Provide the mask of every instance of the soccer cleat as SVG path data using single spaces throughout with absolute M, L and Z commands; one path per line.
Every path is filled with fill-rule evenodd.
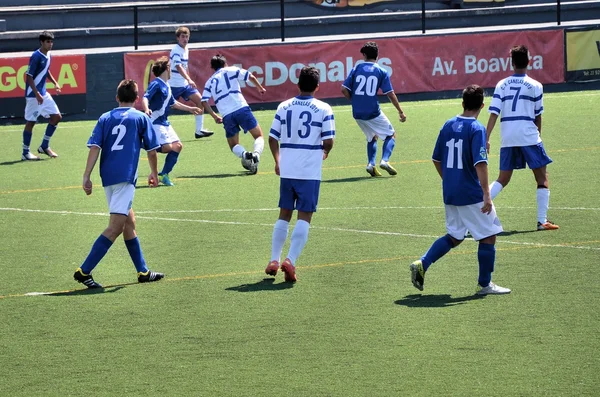
M 141 283 L 151 282 L 158 281 L 164 278 L 164 274 L 148 270 L 146 273 L 138 272 L 138 282 Z
M 206 130 L 195 131 L 195 138 L 198 139 L 211 136 L 215 133 L 214 132 Z
M 508 294 L 512 291 L 510 289 L 499 286 L 491 282 L 488 286 L 484 287 L 479 286 L 478 285 L 479 289 L 476 293 L 478 295 L 499 294 Z
M 80 283 L 84 284 L 86 287 L 91 289 L 98 288 L 104 288 L 99 283 L 95 282 L 91 274 L 91 273 L 86 275 L 82 272 L 81 268 L 78 268 L 75 273 L 74 272 L 73 278 Z
M 410 266 L 411 275 L 411 279 L 413 286 L 423 292 L 424 282 L 424 276 L 425 272 L 421 260 L 418 260 L 413 262 Z
M 22 161 L 37 161 L 41 160 L 41 158 L 35 155 L 30 152 L 25 153 L 27 154 L 22 154 Z
M 159 182 L 163 183 L 166 186 L 172 186 L 174 185 L 171 181 L 168 175 L 169 174 L 162 174 L 164 175 L 159 175 Z
M 295 272 L 295 268 L 291 261 L 287 258 L 286 258 L 281 266 L 281 269 L 284 273 L 284 278 L 285 282 L 289 282 L 293 283 L 297 281 L 296 273 Z
M 276 276 L 277 273 L 279 268 L 279 262 L 276 260 L 271 260 L 265 270 L 265 272 L 267 275 Z
M 366 171 L 373 177 L 377 177 L 382 175 L 375 165 L 373 165 L 369 164 L 366 168 Z
M 52 158 L 57 158 L 58 156 L 50 147 L 44 148 L 40 146 L 38 149 L 38 153 L 42 154 L 46 154 L 48 156 Z
M 559 226 L 548 220 L 544 223 L 538 222 L 537 225 L 537 229 L 538 231 L 547 230 L 554 230 L 559 229 Z
M 379 167 L 385 170 L 391 175 L 397 175 L 397 170 L 390 165 L 389 163 L 382 160 L 380 163 Z

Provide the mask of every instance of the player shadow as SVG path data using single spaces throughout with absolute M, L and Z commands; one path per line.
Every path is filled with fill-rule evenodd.
M 105 287 L 106 288 L 97 288 L 89 289 L 89 288 L 70 291 L 54 292 L 56 293 L 44 294 L 47 296 L 70 296 L 91 295 L 109 293 L 113 293 L 118 291 L 124 288 L 128 285 L 138 284 L 136 283 L 125 284 Z
M 46 160 L 44 159 L 39 159 L 41 160 L 33 161 L 26 161 L 20 160 L 8 161 L 0 163 L 0 166 L 12 165 L 20 163 L 33 162 L 37 162 Z
M 155 187 L 150 187 L 149 185 L 139 184 L 141 185 L 136 185 L 135 189 L 151 189 L 149 188 L 155 189 L 169 187 L 161 184 Z
M 231 173 L 223 174 L 201 175 L 178 176 L 177 179 L 221 179 L 235 177 L 240 177 L 250 175 L 249 173 L 244 171 L 240 171 L 240 172 L 235 174 Z
M 269 291 L 285 290 L 288 289 L 293 288 L 294 284 L 293 283 L 283 282 L 275 284 L 275 278 L 265 278 L 260 281 L 255 283 L 247 284 L 242 284 L 237 286 L 225 288 L 229 291 L 246 292 Z
M 466 303 L 470 301 L 482 299 L 485 297 L 481 295 L 474 295 L 454 298 L 447 294 L 431 295 L 414 294 L 412 295 L 408 295 L 401 299 L 395 301 L 394 303 L 398 305 L 415 308 L 437 308 L 454 306 Z
M 340 183 L 365 181 L 376 180 L 383 180 L 387 178 L 378 177 L 362 176 L 358 177 L 354 177 L 342 178 L 336 179 L 322 180 L 322 183 Z
M 509 236 L 518 234 L 522 234 L 533 233 L 537 232 L 537 230 L 516 230 L 506 231 L 506 230 L 498 234 L 498 236 Z

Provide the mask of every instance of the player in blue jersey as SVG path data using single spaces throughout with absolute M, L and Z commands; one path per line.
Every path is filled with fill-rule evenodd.
M 510 181 L 514 170 L 523 168 L 527 165 L 533 172 L 537 185 L 537 230 L 554 230 L 560 227 L 547 219 L 550 192 L 546 166 L 552 162 L 546 153 L 541 138 L 543 103 L 543 85 L 527 75 L 527 68 L 529 64 L 529 52 L 527 47 L 522 44 L 511 49 L 512 64 L 515 74 L 500 81 L 496 86 L 489 110 L 490 115 L 487 126 L 487 147 L 489 151 L 489 138 L 500 115 L 500 137 L 501 141 L 500 158 L 500 169 L 498 179 L 492 183 L 490 189 L 493 200 Z
M 397 171 L 389 163 L 395 144 L 396 133 L 392 125 L 380 108 L 377 93 L 380 89 L 390 100 L 398 112 L 400 121 L 405 123 L 406 117 L 393 90 L 388 72 L 377 64 L 378 54 L 378 48 L 376 42 L 368 42 L 359 50 L 363 56 L 364 61 L 352 69 L 342 86 L 342 94 L 352 102 L 353 117 L 367 138 L 367 152 L 368 162 L 366 170 L 373 177 L 381 175 L 375 164 L 377 155 L 377 139 L 383 139 L 382 158 L 379 166 L 391 175 L 396 175 Z
M 261 95 L 267 92 L 255 76 L 247 70 L 228 65 L 225 56 L 217 55 L 211 58 L 211 67 L 215 72 L 206 82 L 202 97 L 202 101 L 205 111 L 209 113 L 218 124 L 223 123 L 228 144 L 231 150 L 237 157 L 242 159 L 242 165 L 252 173 L 256 173 L 261 154 L 264 148 L 264 140 L 262 130 L 241 92 L 240 81 L 250 81 L 256 88 Z M 254 147 L 252 152 L 246 151 L 244 147 L 239 144 L 239 135 L 240 129 L 251 134 L 254 139 Z M 215 104 L 222 117 L 218 116 L 207 103 L 212 97 Z M 247 161 L 251 162 L 251 167 L 246 166 Z
M 39 36 L 40 48 L 34 52 L 30 58 L 29 65 L 26 74 L 26 84 L 25 95 L 26 99 L 25 116 L 26 122 L 23 133 L 22 161 L 40 160 L 40 158 L 30 152 L 30 146 L 33 129 L 39 116 L 50 118 L 42 142 L 38 149 L 38 153 L 42 153 L 52 158 L 59 157 L 49 146 L 49 142 L 57 127 L 62 118 L 59 110 L 51 95 L 46 91 L 46 80 L 49 79 L 54 85 L 59 94 L 61 90 L 61 87 L 53 76 L 50 70 L 51 59 L 50 52 L 53 46 L 54 36 L 52 32 L 44 31 Z
M 145 114 L 132 108 L 138 97 L 138 90 L 136 82 L 132 80 L 122 80 L 117 89 L 117 100 L 119 106 L 111 111 L 103 114 L 98 121 L 87 144 L 90 149 L 83 178 L 83 189 L 88 196 L 92 193 L 91 173 L 100 155 L 100 175 L 108 203 L 110 215 L 109 225 L 97 239 L 86 259 L 74 274 L 74 279 L 90 288 L 103 288 L 92 277 L 92 271 L 103 258 L 118 236 L 122 234 L 126 246 L 137 271 L 138 282 L 149 282 L 161 280 L 165 274 L 150 271 L 147 267 L 136 232 L 135 215 L 132 206 L 135 190 L 140 152 L 142 147 L 146 150 L 151 172 L 147 180 L 151 186 L 157 186 L 157 157 L 156 150 L 159 144 L 149 119 Z
M 477 119 L 483 106 L 484 90 L 476 85 L 470 85 L 463 90 L 463 113 L 448 120 L 441 129 L 435 147 L 432 158 L 437 171 L 442 179 L 447 234 L 435 241 L 423 257 L 410 265 L 412 283 L 419 290 L 423 290 L 425 274 L 430 266 L 463 241 L 466 231 L 469 230 L 474 239 L 479 242 L 478 253 L 479 268 L 478 295 L 511 293 L 510 289 L 501 287 L 491 282 L 495 259 L 495 249 L 496 235 L 503 230 L 494 208 L 488 185 L 488 177 L 485 127 Z
M 202 109 L 201 97 L 196 84 L 190 76 L 188 71 L 189 53 L 187 46 L 190 39 L 190 32 L 187 27 L 181 26 L 176 31 L 177 43 L 170 52 L 171 76 L 168 82 L 173 94 L 175 100 L 182 98 L 186 101 L 192 101 L 198 108 Z M 195 133 L 195 138 L 202 138 L 212 136 L 214 132 L 203 129 L 203 113 L 195 115 L 196 128 Z
M 279 266 L 281 253 L 287 237 L 289 224 L 294 211 L 298 210 L 298 218 L 291 236 L 291 242 L 288 254 L 281 266 L 286 282 L 293 282 L 297 280 L 295 269 L 295 264 L 307 241 L 311 219 L 317 208 L 322 170 L 322 163 L 327 157 L 332 148 L 335 135 L 335 126 L 333 113 L 330 106 L 314 97 L 314 93 L 318 90 L 320 77 L 317 69 L 313 67 L 304 67 L 300 72 L 298 86 L 300 92 L 298 96 L 283 102 L 279 105 L 269 134 L 269 146 L 275 161 L 275 173 L 281 177 L 280 182 L 279 218 L 275 223 L 272 236 L 272 249 L 271 260 L 265 270 L 266 274 L 276 276 Z
M 176 101 L 169 86 L 166 81 L 170 78 L 170 65 L 168 57 L 161 57 L 156 61 L 152 67 L 152 71 L 156 78 L 150 83 L 144 95 L 142 103 L 143 110 L 152 120 L 152 124 L 161 146 L 158 151 L 167 154 L 163 168 L 159 175 L 160 182 L 167 186 L 174 186 L 168 175 L 173 169 L 178 160 L 179 155 L 182 150 L 183 146 L 178 136 L 168 120 L 169 109 L 172 107 L 176 109 L 189 112 L 196 115 L 201 114 L 202 110 L 196 107 L 191 107 Z

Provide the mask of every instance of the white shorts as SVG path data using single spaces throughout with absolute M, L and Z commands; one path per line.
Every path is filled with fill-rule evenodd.
M 153 127 L 156 134 L 158 138 L 158 141 L 161 146 L 165 144 L 170 144 L 174 142 L 181 141 L 171 125 L 167 126 L 159 125 L 154 123 Z
M 445 205 L 446 221 L 446 227 L 449 235 L 458 240 L 463 240 L 468 229 L 475 242 L 500 233 L 504 230 L 496 214 L 494 205 L 489 215 L 481 212 L 481 207 L 483 206 L 483 202 L 480 203 L 463 206 Z
M 135 187 L 133 184 L 126 182 L 121 183 L 104 187 L 110 214 L 115 214 L 128 215 L 131 208 L 135 192 Z
M 381 139 L 385 139 L 386 137 L 394 135 L 395 131 L 393 126 L 383 112 L 380 115 L 370 120 L 366 120 L 356 119 L 357 123 L 365 135 L 367 139 L 370 143 L 376 135 Z
M 55 102 L 50 94 L 47 91 L 43 96 L 43 101 L 41 105 L 38 103 L 36 98 L 26 98 L 25 116 L 24 116 L 26 121 L 36 122 L 39 116 L 47 118 L 54 114 L 61 114 Z

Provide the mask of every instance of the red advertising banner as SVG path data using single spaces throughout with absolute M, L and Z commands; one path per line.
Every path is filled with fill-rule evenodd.
M 542 83 L 564 83 L 564 43 L 562 30 L 528 31 L 382 39 L 377 40 L 380 57 L 378 63 L 390 73 L 393 86 L 396 93 L 430 92 L 461 89 L 470 84 L 478 84 L 484 87 L 494 87 L 498 81 L 512 73 L 509 50 L 513 45 L 522 44 L 528 46 L 532 57 L 528 74 Z M 210 58 L 217 53 L 223 54 L 231 65 L 241 66 L 255 74 L 267 92 L 261 96 L 255 89 L 244 89 L 244 95 L 249 103 L 279 102 L 297 94 L 297 80 L 300 69 L 305 65 L 315 66 L 320 70 L 321 80 L 318 96 L 322 98 L 341 97 L 340 86 L 353 66 L 362 60 L 360 48 L 365 40 L 353 41 L 247 47 L 190 50 L 189 71 L 201 91 L 213 72 L 210 68 Z M 143 83 L 144 91 L 151 79 L 151 66 L 153 61 L 169 52 L 162 52 L 125 54 L 125 76 Z
M 61 87 L 62 95 L 77 94 L 86 94 L 86 60 L 85 55 L 61 55 L 51 57 L 51 66 L 50 71 Z M 25 81 L 25 74 L 27 70 L 29 61 L 29 57 L 22 57 L 20 58 L 0 58 L 0 98 L 19 98 L 24 97 L 26 84 Z M 52 96 L 56 94 L 53 84 L 48 80 L 46 86 Z

